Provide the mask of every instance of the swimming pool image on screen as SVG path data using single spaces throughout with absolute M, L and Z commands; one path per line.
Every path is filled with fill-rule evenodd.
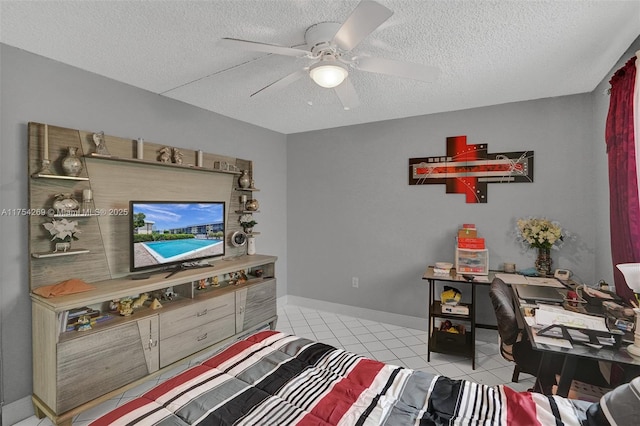
M 171 264 L 224 255 L 224 202 L 218 202 L 131 202 L 132 222 L 132 269 L 144 268 Z
M 172 262 L 204 250 L 218 244 L 222 244 L 222 240 L 208 240 L 188 239 L 186 240 L 181 240 L 159 241 L 146 243 L 142 243 L 152 256 L 162 263 Z

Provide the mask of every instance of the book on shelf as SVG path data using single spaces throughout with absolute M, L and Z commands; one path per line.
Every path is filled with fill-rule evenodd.
M 80 307 L 82 308 L 77 308 L 66 311 L 67 313 L 67 317 L 70 318 L 75 318 L 93 311 L 94 310 L 88 307 Z
M 108 314 L 103 314 L 105 315 L 100 315 L 96 317 L 92 317 L 90 321 L 90 323 L 92 327 L 101 322 L 108 320 L 112 318 L 112 316 Z M 76 322 L 67 325 L 65 331 L 73 331 L 77 329 L 78 323 Z
M 485 239 L 480 237 L 470 238 L 463 238 L 459 237 L 457 243 L 458 248 L 463 249 L 485 249 Z
M 441 305 L 442 309 L 442 312 L 445 313 L 461 315 L 469 315 L 469 307 L 465 305 L 459 305 L 443 304 Z
M 92 309 L 84 313 L 73 317 L 70 314 L 68 319 L 67 320 L 67 325 L 77 323 L 80 318 L 84 317 L 95 318 L 100 316 L 100 311 L 99 311 L 95 309 Z

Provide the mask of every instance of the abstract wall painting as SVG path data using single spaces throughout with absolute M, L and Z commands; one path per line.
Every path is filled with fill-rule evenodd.
M 488 198 L 487 187 L 488 183 L 500 183 L 533 182 L 534 151 L 528 151 L 489 153 L 487 144 L 481 144 L 467 145 L 467 136 L 456 136 L 446 138 L 446 156 L 409 158 L 409 185 L 422 185 L 445 184 L 447 194 L 465 194 L 466 203 L 487 203 Z

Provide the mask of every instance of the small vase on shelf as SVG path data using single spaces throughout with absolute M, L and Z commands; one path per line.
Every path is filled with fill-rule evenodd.
M 552 260 L 549 248 L 538 248 L 538 254 L 535 262 L 535 266 L 538 274 L 543 277 L 547 276 L 551 276 L 552 264 Z
M 241 188 L 245 189 L 250 187 L 251 183 L 251 178 L 250 178 L 248 170 L 242 170 L 242 174 L 239 178 L 238 183 L 240 187 Z
M 82 164 L 81 160 L 77 156 L 77 147 L 68 147 L 68 153 L 66 157 L 62 161 L 62 168 L 64 172 L 67 176 L 77 177 L 82 169 Z
M 250 199 L 245 205 L 245 210 L 250 211 L 257 211 L 259 208 L 259 204 L 257 200 L 255 199 Z

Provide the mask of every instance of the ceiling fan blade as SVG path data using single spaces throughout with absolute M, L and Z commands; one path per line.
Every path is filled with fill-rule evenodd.
M 292 83 L 296 81 L 302 77 L 307 74 L 307 69 L 301 69 L 290 74 L 274 82 L 251 94 L 250 97 L 259 96 L 279 90 Z
M 432 82 L 436 80 L 440 73 L 439 68 L 425 65 L 373 57 L 356 57 L 354 61 L 356 68 L 363 71 L 383 74 L 427 82 Z
M 310 55 L 310 51 L 299 49 L 251 41 L 229 38 L 223 38 L 217 42 L 222 46 L 244 50 L 289 56 L 298 57 L 304 57 Z
M 333 43 L 341 49 L 345 51 L 350 51 L 391 16 L 393 12 L 382 5 L 376 2 L 368 0 L 363 0 L 357 6 L 351 14 L 338 30 L 333 39 Z
M 348 77 L 343 83 L 335 87 L 334 89 L 343 106 L 344 110 L 350 110 L 356 107 L 360 104 L 358 96 L 353 85 Z

